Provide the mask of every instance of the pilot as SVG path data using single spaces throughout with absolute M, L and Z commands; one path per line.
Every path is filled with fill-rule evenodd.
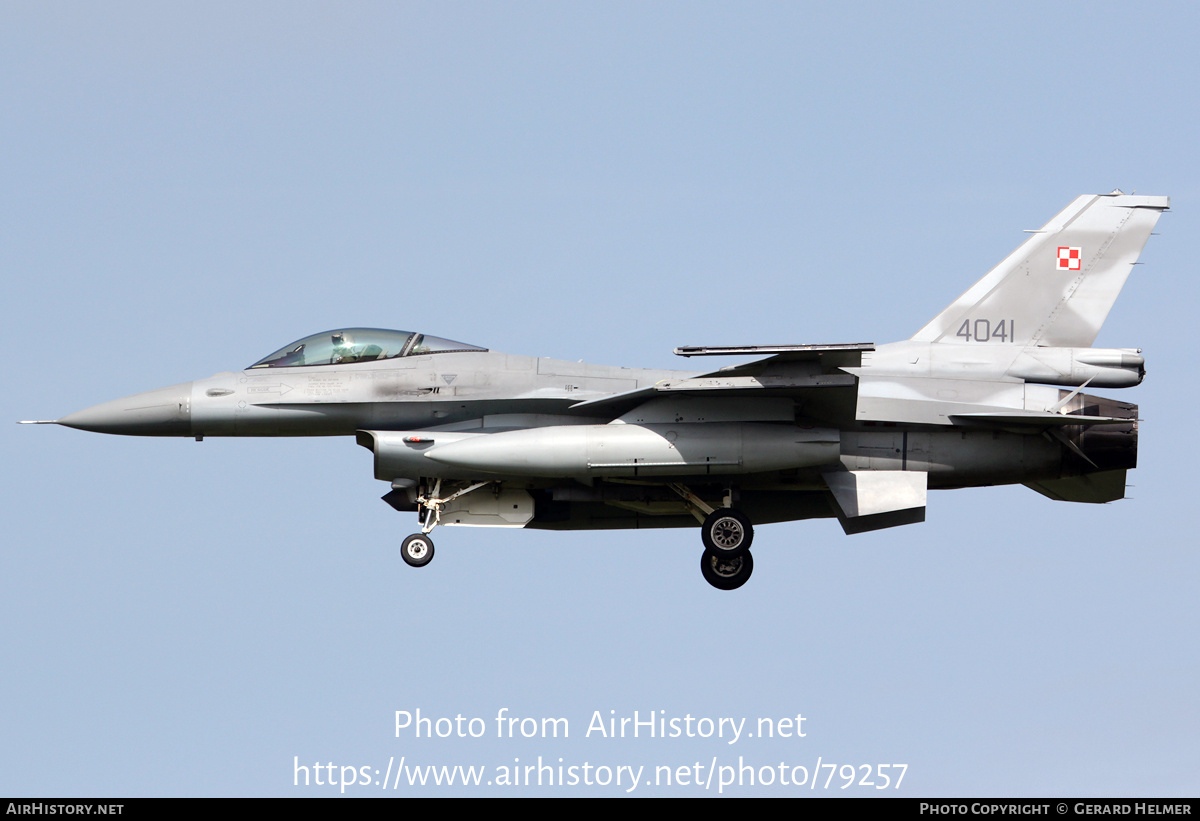
M 355 362 L 357 359 L 353 350 L 353 341 L 351 337 L 344 332 L 334 332 L 332 336 L 333 351 L 330 359 L 331 364 L 342 364 Z

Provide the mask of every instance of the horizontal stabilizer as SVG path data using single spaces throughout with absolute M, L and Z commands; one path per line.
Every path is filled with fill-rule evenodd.
M 1126 470 L 1121 469 L 1093 473 L 1079 476 L 1026 483 L 1026 486 L 1053 500 L 1087 503 L 1104 503 L 1124 498 L 1126 485 Z
M 869 471 L 829 471 L 822 474 L 834 498 L 837 517 L 847 535 L 924 521 L 927 490 L 927 474 L 922 471 Z
M 956 424 L 969 425 L 973 424 L 994 426 L 999 425 L 1032 425 L 1044 427 L 1060 427 L 1077 425 L 1127 424 L 1131 421 L 1127 418 L 1054 413 L 1048 412 L 1014 410 L 1002 412 L 956 413 L 948 417 Z
M 1055 428 L 1068 426 L 1128 424 L 1137 413 L 1135 405 L 1127 415 L 1119 414 L 1116 406 L 1103 408 L 1109 413 L 1063 413 L 1044 409 L 1062 403 L 1061 392 L 1015 381 L 928 378 L 916 376 L 874 376 L 864 373 L 865 369 L 846 369 L 860 375 L 857 395 L 856 418 L 862 422 L 887 422 L 910 424 Z M 1076 399 L 1069 407 L 1080 410 L 1080 400 Z M 1085 397 L 1094 405 L 1095 397 Z M 1079 396 L 1078 391 L 1067 399 Z

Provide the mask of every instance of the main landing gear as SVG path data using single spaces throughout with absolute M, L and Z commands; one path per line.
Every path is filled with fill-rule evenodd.
M 749 551 L 735 557 L 724 557 L 707 550 L 701 556 L 701 572 L 706 581 L 714 587 L 721 590 L 733 590 L 743 585 L 749 578 L 753 570 L 753 559 Z
M 702 539 L 705 549 L 717 555 L 733 558 L 742 555 L 748 551 L 753 539 L 753 528 L 747 516 L 731 508 L 722 508 L 713 511 L 706 517 L 702 525 Z
M 681 484 L 670 484 L 670 488 L 683 498 L 692 514 L 701 522 L 701 537 L 705 549 L 701 558 L 701 572 L 706 581 L 719 590 L 733 590 L 745 584 L 753 573 L 753 558 L 749 550 L 753 537 L 753 527 L 748 517 L 732 507 L 732 491 L 726 490 L 722 508 L 714 509 Z
M 443 498 L 439 495 L 441 491 L 441 480 L 437 479 L 431 491 L 427 492 L 424 485 L 420 485 L 416 501 L 420 510 L 422 527 L 421 532 L 404 538 L 401 548 L 401 555 L 405 563 L 413 567 L 423 567 L 431 561 L 434 555 L 434 543 L 428 534 L 439 524 L 442 510 L 447 503 L 481 487 L 492 484 L 491 481 L 477 482 L 461 489 Z

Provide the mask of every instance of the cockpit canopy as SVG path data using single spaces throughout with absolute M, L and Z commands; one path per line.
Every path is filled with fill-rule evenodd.
M 344 328 L 318 333 L 293 342 L 253 364 L 249 368 L 316 366 L 320 365 L 345 364 L 428 354 L 488 350 L 480 347 L 413 332 L 370 328 Z

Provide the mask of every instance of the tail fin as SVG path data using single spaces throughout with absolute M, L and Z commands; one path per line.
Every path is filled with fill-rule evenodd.
M 999 342 L 1058 347 L 1091 347 L 1161 213 L 1170 207 L 1168 197 L 1126 195 L 1116 191 L 1106 195 L 1087 195 L 1079 197 L 912 337 L 913 341 L 954 343 Z

